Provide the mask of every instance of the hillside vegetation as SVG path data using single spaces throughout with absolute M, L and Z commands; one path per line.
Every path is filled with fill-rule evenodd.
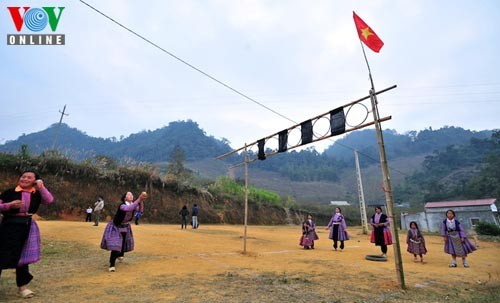
M 144 190 L 150 196 L 145 204 L 144 221 L 152 223 L 176 223 L 180 221 L 179 210 L 184 205 L 188 205 L 189 210 L 194 203 L 200 206 L 200 223 L 219 223 L 242 224 L 244 216 L 244 186 L 229 178 L 220 178 L 209 184 L 206 189 L 184 184 L 181 176 L 168 174 L 161 177 L 152 165 L 129 167 L 118 166 L 111 168 L 104 166 L 95 166 L 88 163 L 76 163 L 55 153 L 45 153 L 39 156 L 32 156 L 27 153 L 27 149 L 23 147 L 19 154 L 0 154 L 0 191 L 16 185 L 20 172 L 26 169 L 32 169 L 38 172 L 56 199 L 56 203 L 40 209 L 39 216 L 49 219 L 83 220 L 86 208 L 93 205 L 98 195 L 103 196 L 106 202 L 104 214 L 109 220 L 116 211 L 122 194 L 129 191 L 136 195 Z M 249 224 L 299 224 L 305 215 L 298 208 L 294 201 L 283 201 L 276 193 L 249 187 Z
M 428 129 L 400 134 L 393 130 L 384 131 L 384 138 L 390 170 L 395 202 L 410 202 L 414 208 L 421 207 L 426 200 L 447 200 L 498 195 L 491 189 L 496 184 L 486 172 L 493 163 L 490 154 L 497 152 L 491 130 L 476 132 L 456 127 L 446 127 L 436 130 Z M 133 134 L 126 138 L 93 138 L 62 123 L 56 146 L 58 153 L 65 158 L 95 166 L 101 169 L 115 170 L 122 166 L 141 166 L 158 175 L 165 175 L 176 168 L 171 166 L 176 155 L 182 153 L 182 162 L 190 172 L 190 177 L 185 177 L 179 182 L 184 185 L 204 188 L 220 176 L 228 176 L 238 179 L 244 179 L 243 168 L 231 168 L 235 159 L 219 161 L 213 158 L 232 150 L 227 139 L 218 139 L 208 135 L 194 121 L 174 121 L 160 129 Z M 261 161 L 252 162 L 250 166 L 249 185 L 277 193 L 283 201 L 294 200 L 303 205 L 321 204 L 326 205 L 332 200 L 345 200 L 355 204 L 358 200 L 358 193 L 353 151 L 357 149 L 359 153 L 365 200 L 369 205 L 380 204 L 385 201 L 375 132 L 371 128 L 347 134 L 336 141 L 321 154 L 311 147 L 300 151 L 289 151 Z M 39 155 L 51 149 L 57 125 L 53 125 L 44 131 L 21 136 L 0 146 L 0 150 L 12 154 L 17 154 L 24 145 L 31 155 Z M 238 163 L 244 157 L 239 154 Z
M 426 157 L 423 163 L 422 168 L 405 179 L 395 190 L 395 194 L 403 200 L 417 203 L 421 201 L 430 201 L 489 198 L 500 196 L 500 142 L 500 131 L 496 130 L 489 139 L 480 139 L 472 138 L 468 144 L 460 146 L 449 146 L 444 150 Z

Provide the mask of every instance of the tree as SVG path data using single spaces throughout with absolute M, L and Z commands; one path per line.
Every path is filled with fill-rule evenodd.
M 469 181 L 466 188 L 466 191 L 477 197 L 485 198 L 496 197 L 500 196 L 500 170 L 498 169 L 500 166 L 500 130 L 495 130 L 492 135 L 490 142 L 491 142 L 491 146 L 487 155 L 484 160 L 484 164 L 481 170 L 477 176 Z
M 432 155 L 427 156 L 422 165 L 422 170 L 414 173 L 405 179 L 405 182 L 395 187 L 398 196 L 404 200 L 414 202 L 434 201 L 456 199 L 475 199 L 496 197 L 500 196 L 500 160 L 500 130 L 495 130 L 489 139 L 470 138 L 468 145 L 449 145 L 445 150 L 437 151 Z M 455 129 L 449 129 L 452 136 Z
M 194 175 L 192 171 L 188 169 L 184 166 L 185 160 L 185 152 L 180 146 L 176 145 L 172 151 L 169 156 L 169 161 L 167 164 L 166 171 L 167 169 L 166 179 L 175 179 L 179 184 L 191 181 Z
M 167 173 L 171 174 L 179 178 L 184 173 L 185 169 L 184 165 L 185 161 L 185 153 L 183 149 L 178 145 L 176 145 L 169 156 L 169 161 L 167 164 Z
M 97 168 L 102 171 L 108 171 L 115 170 L 118 168 L 118 164 L 116 160 L 114 158 L 104 155 L 100 154 L 92 157 L 83 162 L 94 166 Z

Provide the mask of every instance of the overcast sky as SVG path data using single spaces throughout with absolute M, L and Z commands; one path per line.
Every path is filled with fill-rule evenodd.
M 103 1 L 85 0 L 92 6 L 171 53 L 229 86 L 294 121 L 300 122 L 367 95 L 370 85 L 367 69 L 352 17 L 353 10 L 373 28 L 385 44 L 378 54 L 365 48 L 377 90 L 397 84 L 397 88 L 378 96 L 381 116 L 391 115 L 393 119 L 383 124 L 384 129 L 394 129 L 400 133 L 432 127 L 457 126 L 473 130 L 499 128 L 500 100 L 500 41 L 499 37 L 500 1 L 429 0 L 407 1 L 329 1 L 257 0 L 253 1 L 209 0 Z M 99 14 L 81 2 L 76 0 L 30 1 L 1 1 L 0 18 L 0 84 L 0 144 L 22 135 L 43 130 L 60 119 L 60 110 L 66 105 L 65 123 L 95 137 L 126 137 L 133 133 L 161 128 L 172 121 L 192 119 L 209 135 L 229 140 L 233 149 L 293 125 L 290 121 L 249 100 L 182 63 Z M 16 6 L 65 6 L 55 33 L 66 35 L 66 46 L 8 46 L 6 40 L 7 34 L 18 34 L 7 7 Z M 35 34 L 24 26 L 21 34 Z M 48 26 L 41 34 L 52 33 Z M 324 143 L 314 146 L 320 151 Z

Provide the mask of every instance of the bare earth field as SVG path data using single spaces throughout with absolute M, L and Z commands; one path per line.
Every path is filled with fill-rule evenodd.
M 137 245 L 135 251 L 126 254 L 124 262 L 117 264 L 117 273 L 108 273 L 109 252 L 101 250 L 99 246 L 105 223 L 93 228 L 92 223 L 59 221 L 38 221 L 41 230 L 43 246 L 42 260 L 30 268 L 35 277 L 29 286 L 37 294 L 35 298 L 24 300 L 18 298 L 14 270 L 4 270 L 0 282 L 0 302 L 371 302 L 496 302 L 500 296 L 500 243 L 480 241 L 478 250 L 468 257 L 471 268 L 448 268 L 450 257 L 443 252 L 441 236 L 427 235 L 426 239 L 428 251 L 425 264 L 413 263 L 413 256 L 406 252 L 405 234 L 400 236 L 407 290 L 400 289 L 395 268 L 392 245 L 389 249 L 389 262 L 377 262 L 365 260 L 366 254 L 379 254 L 380 250 L 368 241 L 368 236 L 362 234 L 360 228 L 349 228 L 351 239 L 343 252 L 334 252 L 326 230 L 321 226 L 315 250 L 303 250 L 298 244 L 301 229 L 297 226 L 248 226 L 247 254 L 243 254 L 243 227 L 230 225 L 201 225 L 199 230 L 181 230 L 179 225 L 158 225 L 146 224 L 132 227 Z

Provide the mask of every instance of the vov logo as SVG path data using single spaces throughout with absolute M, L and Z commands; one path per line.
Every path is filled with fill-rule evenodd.
M 56 31 L 58 27 L 60 19 L 65 7 L 43 7 L 39 8 L 35 7 L 7 7 L 12 19 L 15 29 L 19 32 L 24 31 L 23 27 L 32 32 L 42 32 L 48 25 L 53 33 Z M 7 45 L 65 45 L 65 35 L 61 34 L 11 34 L 7 36 Z

